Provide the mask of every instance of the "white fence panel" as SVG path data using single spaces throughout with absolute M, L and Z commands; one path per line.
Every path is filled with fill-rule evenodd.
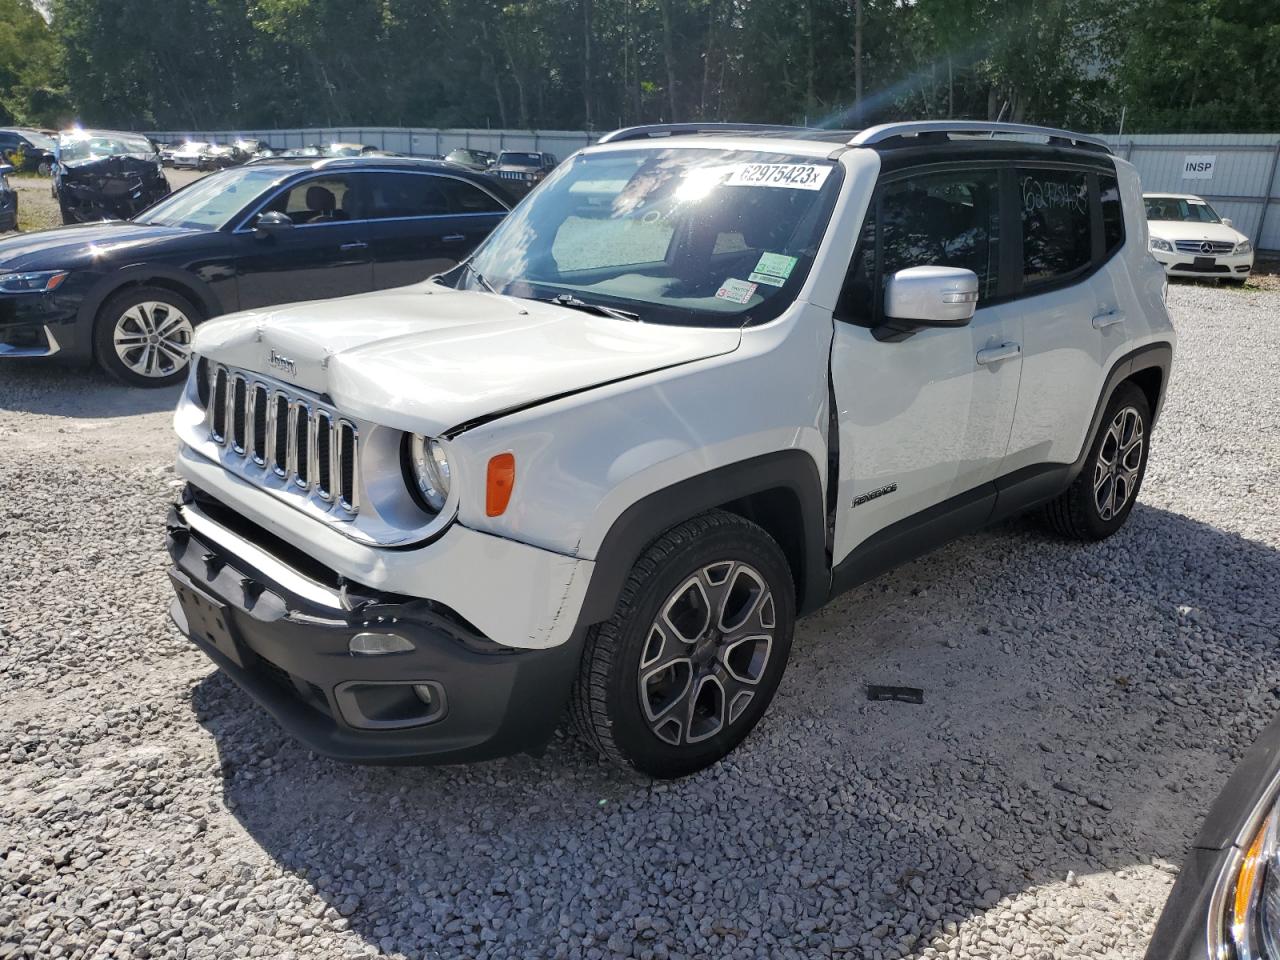
M 1197 193 L 1207 198 L 1261 249 L 1280 252 L 1280 135 L 1212 134 L 1159 134 L 1151 135 L 1104 135 L 1117 155 L 1136 165 L 1146 191 Z M 336 142 L 359 142 L 394 152 L 420 156 L 444 155 L 456 148 L 553 152 L 561 160 L 599 137 L 586 131 L 453 129 L 357 126 L 262 130 L 194 130 L 153 132 L 148 135 L 163 141 L 190 139 L 224 142 L 243 136 L 261 139 L 279 148 Z M 1214 156 L 1212 174 L 1206 179 L 1185 179 L 1184 162 L 1187 156 Z
M 1280 251 L 1280 135 L 1212 134 L 1161 134 L 1106 137 L 1116 154 L 1131 161 L 1139 171 L 1144 190 L 1151 192 L 1181 192 L 1197 194 L 1208 200 L 1261 250 Z M 1183 162 L 1189 157 L 1213 157 L 1211 174 L 1203 179 L 1187 177 Z

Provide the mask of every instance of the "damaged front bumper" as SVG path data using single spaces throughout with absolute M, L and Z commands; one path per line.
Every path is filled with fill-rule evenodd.
M 351 582 L 202 493 L 189 488 L 183 502 L 170 510 L 167 543 L 176 595 L 170 611 L 179 629 L 298 740 L 319 753 L 347 761 L 374 763 L 442 763 L 485 759 L 538 748 L 550 737 L 561 716 L 581 656 L 581 634 L 545 649 L 523 649 L 495 643 L 444 603 L 371 589 Z M 375 654 L 354 651 L 384 647 L 394 651 Z M 469 572 L 483 579 L 483 568 Z

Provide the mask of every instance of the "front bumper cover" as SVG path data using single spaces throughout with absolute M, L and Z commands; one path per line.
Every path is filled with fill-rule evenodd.
M 1212 806 L 1182 867 L 1157 924 L 1145 960 L 1209 960 L 1213 953 L 1209 933 L 1215 890 L 1222 876 L 1242 847 L 1247 846 L 1259 809 L 1268 809 L 1280 787 L 1280 721 L 1278 717 L 1249 750 Z
M 314 564 L 297 574 L 315 582 L 318 590 L 303 592 L 276 580 L 193 529 L 185 512 L 200 507 L 190 503 L 173 507 L 168 518 L 168 548 L 172 562 L 170 575 L 183 602 L 175 599 L 170 611 L 179 629 L 298 740 L 316 752 L 345 761 L 369 763 L 445 763 L 486 759 L 539 748 L 549 739 L 561 717 L 581 654 L 581 636 L 547 650 L 521 650 L 494 644 L 446 608 L 430 601 L 368 591 L 335 577 L 330 584 Z M 381 685 L 433 684 L 447 707 L 426 722 L 407 726 L 370 728 L 347 693 L 359 683 Z M 395 633 L 412 643 L 412 652 L 367 656 L 349 653 L 351 637 L 369 630 Z M 328 590 L 341 600 L 336 607 L 322 599 Z M 264 532 L 258 548 L 271 549 L 271 537 Z
M 1247 278 L 1251 273 L 1254 261 L 1253 253 L 1236 255 L 1224 254 L 1205 256 L 1181 252 L 1172 253 L 1162 252 L 1153 252 L 1153 256 L 1165 269 L 1167 275 L 1177 277 L 1239 279 Z M 1196 259 L 1211 260 L 1214 263 L 1199 266 L 1195 263 Z

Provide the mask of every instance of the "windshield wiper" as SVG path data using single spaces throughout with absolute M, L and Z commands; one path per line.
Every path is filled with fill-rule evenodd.
M 499 294 L 499 292 L 474 266 L 470 260 L 466 260 L 459 265 L 468 273 L 470 273 L 483 288 L 488 292 L 495 294 Z M 436 282 L 443 282 L 438 276 Z
M 641 322 L 641 316 L 636 313 L 582 300 L 568 293 L 564 293 L 550 298 L 533 298 L 541 301 L 593 313 L 610 318 L 634 322 Z

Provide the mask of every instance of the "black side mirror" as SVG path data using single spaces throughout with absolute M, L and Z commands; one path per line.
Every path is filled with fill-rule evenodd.
M 292 230 L 295 224 L 287 214 L 279 211 L 267 211 L 258 216 L 254 224 L 254 234 L 256 238 L 263 239 Z

